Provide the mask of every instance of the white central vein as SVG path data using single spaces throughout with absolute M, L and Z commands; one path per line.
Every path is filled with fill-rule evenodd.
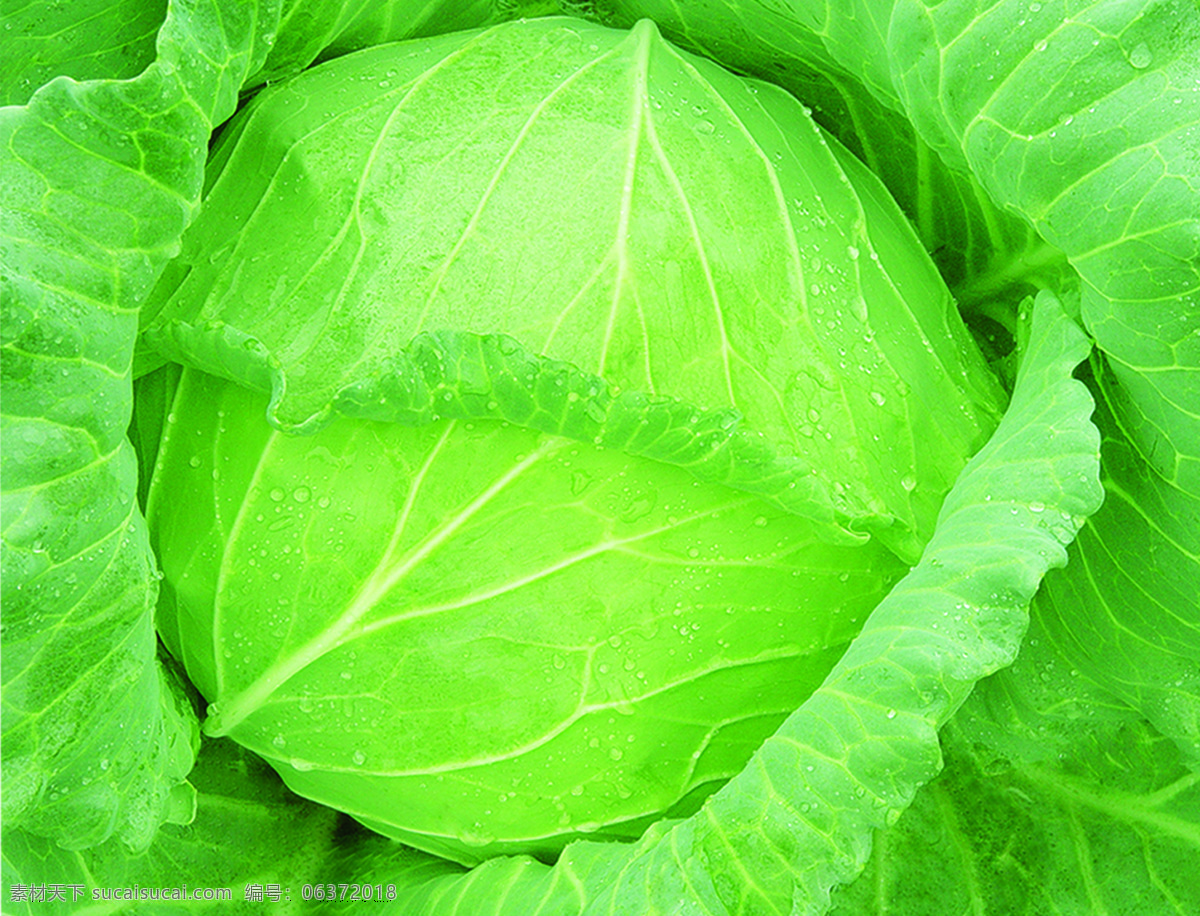
M 622 193 L 614 249 L 616 257 L 616 272 L 608 318 L 598 362 L 597 374 L 604 377 L 608 355 L 617 321 L 617 316 L 629 268 L 628 240 L 637 163 L 649 99 L 648 76 L 650 46 L 649 34 L 644 28 L 639 36 L 635 62 L 635 81 L 631 95 L 629 119 L 629 144 L 627 152 L 622 187 Z M 647 366 L 649 365 L 649 342 L 646 338 Z
M 647 136 L 652 150 L 673 192 L 685 218 L 713 309 L 713 316 L 719 339 L 719 345 L 728 401 L 731 406 L 737 406 L 730 362 L 731 345 L 727 332 L 723 309 L 712 268 L 695 213 L 683 183 L 661 143 L 653 121 L 647 124 Z

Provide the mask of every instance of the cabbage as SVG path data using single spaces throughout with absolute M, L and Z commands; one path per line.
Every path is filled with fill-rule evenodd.
M 668 46 L 648 20 L 629 33 L 547 18 L 340 57 L 260 95 L 223 134 L 204 208 L 148 305 L 148 339 L 179 352 L 218 337 L 202 367 L 250 385 L 271 379 L 262 396 L 187 369 L 171 398 L 147 510 L 170 598 L 158 621 L 165 642 L 209 703 L 206 732 L 231 737 L 273 763 L 290 787 L 410 844 L 470 863 L 501 852 L 552 854 L 583 833 L 634 838 L 663 813 L 691 813 L 818 686 L 879 599 L 917 556 L 950 483 L 993 428 L 1003 397 L 928 259 L 881 185 L 779 89 L 739 78 Z
M 1190 865 L 1200 851 L 1197 577 L 1197 100 L 1200 21 L 1189 4 L 851 3 L 620 0 L 204 1 L 66 5 L 34 1 L 0 33 L 0 182 L 3 486 L 3 891 L 5 912 L 358 911 L 461 916 L 1013 912 L 1193 913 L 1200 905 Z

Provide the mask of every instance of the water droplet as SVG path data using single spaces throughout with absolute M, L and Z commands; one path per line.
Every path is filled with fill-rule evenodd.
M 194 456 L 189 459 L 189 466 L 193 468 L 198 468 L 201 464 L 201 460 L 198 456 Z
M 917 480 L 911 473 L 903 477 L 900 482 L 902 487 L 908 492 L 912 492 L 917 486 Z
M 647 491 L 629 495 L 618 512 L 618 517 L 621 521 L 631 523 L 639 520 L 650 514 L 656 503 L 658 493 L 654 490 Z
M 1074 532 L 1064 526 L 1056 525 L 1050 528 L 1051 535 L 1060 543 L 1065 545 L 1070 543 L 1074 536 Z
M 364 753 L 360 750 L 356 750 L 352 755 L 352 759 L 355 765 L 362 766 L 365 762 L 366 758 Z
M 272 501 L 279 502 L 285 498 L 285 491 L 279 487 L 275 487 L 269 492 L 269 496 Z
M 293 498 L 296 502 L 303 503 L 307 502 L 311 497 L 311 489 L 306 486 L 299 486 L 293 492 Z
M 1134 47 L 1130 52 L 1128 58 L 1130 65 L 1136 69 L 1144 69 L 1150 66 L 1153 59 L 1153 55 L 1149 47 L 1145 42 L 1141 42 Z
M 589 486 L 592 479 L 590 474 L 582 470 L 576 470 L 572 472 L 570 486 L 572 494 L 577 496 L 583 493 Z

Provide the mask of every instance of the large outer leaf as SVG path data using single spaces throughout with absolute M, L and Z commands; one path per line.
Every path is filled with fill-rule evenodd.
M 986 753 L 981 759 L 951 724 L 943 733 L 947 757 L 947 771 L 922 791 L 893 828 L 881 833 L 863 877 L 835 896 L 834 916 L 1044 916 L 1051 913 L 1072 916 L 1152 914 L 1156 916 L 1190 916 L 1200 910 L 1200 882 L 1196 881 L 1195 862 L 1200 860 L 1200 778 L 1184 766 L 1175 747 L 1143 723 L 1133 722 L 1115 733 L 1085 734 L 1064 760 L 1028 761 L 998 774 L 988 774 Z
M 379 44 L 476 28 L 525 15 L 536 15 L 551 11 L 553 0 L 383 0 L 284 0 L 276 38 L 263 68 L 254 78 L 254 84 L 276 81 L 296 74 L 316 60 L 322 60 Z
M 1030 219 L 1042 235 L 1065 252 L 1083 279 L 1083 319 L 1104 355 L 1097 383 L 1106 406 L 1106 481 L 1110 502 L 1077 544 L 1079 560 L 1066 575 L 1052 578 L 1044 601 L 1066 663 L 1083 669 L 1173 737 L 1193 766 L 1200 762 L 1200 612 L 1196 611 L 1200 567 L 1195 538 L 1200 510 L 1200 182 L 1200 7 L 1191 2 L 1048 3 L 1032 14 L 1006 4 L 990 8 L 951 2 L 930 10 L 905 1 L 893 13 L 893 73 L 918 128 L 947 156 L 966 160 L 986 188 Z
M 1097 421 L 1104 437 L 1102 478 L 1107 494 L 1105 505 L 1082 529 L 1072 549 L 1072 562 L 1066 570 L 1051 574 L 1037 597 L 1031 640 L 1017 665 L 985 683 L 963 711 L 970 714 L 964 727 L 1006 761 L 1035 761 L 1072 753 L 1074 744 L 1105 721 L 1119 722 L 1144 716 L 1164 733 L 1173 737 L 1188 766 L 1200 764 L 1200 499 L 1163 480 L 1141 457 L 1120 426 L 1108 396 L 1121 393 L 1119 383 L 1102 374 Z
M 0 105 L 24 104 L 41 85 L 56 76 L 65 75 L 80 80 L 95 78 L 121 79 L 135 76 L 155 59 L 155 35 L 163 23 L 167 0 L 78 0 L 69 4 L 50 0 L 30 0 L 24 4 L 6 3 L 0 14 Z
M 1078 669 L 1147 717 L 1162 732 L 1174 738 L 1189 765 L 1200 770 L 1200 494 L 1186 492 L 1155 474 L 1119 427 L 1111 403 L 1104 399 L 1099 422 L 1105 435 L 1103 480 L 1108 496 L 1103 510 L 1080 533 L 1070 573 L 1053 577 L 1038 600 L 1048 635 L 1062 655 L 1062 664 Z M 1102 377 L 1101 395 L 1112 395 L 1117 385 Z
M 640 17 L 652 18 L 672 41 L 733 68 L 779 84 L 812 109 L 814 119 L 858 156 L 883 182 L 904 211 L 961 306 L 972 309 L 992 307 L 998 295 L 1057 276 L 1065 265 L 1061 255 L 1041 240 L 1025 222 L 997 207 L 969 173 L 949 167 L 921 138 L 904 115 L 872 94 L 853 72 L 835 61 L 819 37 L 784 4 L 758 0 L 709 0 L 682 4 L 668 0 L 597 0 L 594 11 L 603 22 L 627 26 Z
M 965 162 L 994 197 L 1026 216 L 1046 239 L 1064 251 L 1083 279 L 1083 316 L 1122 387 L 1117 415 L 1140 454 L 1169 484 L 1200 496 L 1200 322 L 1200 111 L 1200 5 L 1176 0 L 1043 3 L 1033 13 L 1018 4 L 985 5 L 959 1 L 926 8 L 915 0 L 901 0 L 891 15 L 891 69 L 911 117 L 923 134 L 946 157 Z
M 92 845 L 115 833 L 132 846 L 147 844 L 164 815 L 170 787 L 184 777 L 191 763 L 192 715 L 159 679 L 151 612 L 157 591 L 154 563 L 136 501 L 136 461 L 125 435 L 132 403 L 130 368 L 139 302 L 173 253 L 198 201 L 210 127 L 231 113 L 241 81 L 261 62 L 264 49 L 259 37 L 274 13 L 253 3 L 173 4 L 161 35 L 159 60 L 136 80 L 78 83 L 62 77 L 40 90 L 25 108 L 0 109 L 0 256 L 4 265 L 0 299 L 3 310 L 3 761 L 5 830 L 19 826 L 72 846 Z
M 337 866 L 337 846 L 355 839 L 332 810 L 304 802 L 286 790 L 267 766 L 251 753 L 228 741 L 206 741 L 190 778 L 198 793 L 194 818 L 187 825 L 164 825 L 150 850 L 136 855 L 115 840 L 87 850 L 68 851 L 49 841 L 18 832 L 6 837 L 3 854 L 4 913 L 14 916 L 72 916 L 81 912 L 93 916 L 188 916 L 192 914 L 247 914 L 287 916 L 310 911 L 302 887 L 331 880 L 346 880 L 349 873 Z M 141 899 L 132 894 L 177 890 L 184 887 L 198 899 Z M 372 853 L 383 840 L 354 843 L 364 856 Z M 41 900 L 33 899 L 34 889 L 61 886 L 61 897 L 51 891 Z M 92 901 L 95 890 L 104 889 L 108 896 Z M 205 893 L 210 889 L 222 891 L 220 898 Z M 374 881 L 387 880 L 382 874 L 371 876 Z M 116 897 L 113 893 L 130 893 L 130 898 Z

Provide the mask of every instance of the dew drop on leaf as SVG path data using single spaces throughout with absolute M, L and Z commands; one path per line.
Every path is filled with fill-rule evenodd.
M 1152 53 L 1148 46 L 1144 41 L 1136 45 L 1130 52 L 1128 58 L 1130 65 L 1136 69 L 1146 69 L 1152 63 L 1153 57 Z

